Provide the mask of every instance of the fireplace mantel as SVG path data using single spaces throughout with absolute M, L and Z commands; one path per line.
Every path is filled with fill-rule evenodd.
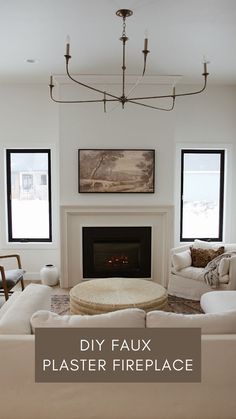
M 66 288 L 71 287 L 84 280 L 82 270 L 82 227 L 89 226 L 151 226 L 153 238 L 152 243 L 152 266 L 150 279 L 163 285 L 166 286 L 168 279 L 169 259 L 170 249 L 173 244 L 173 206 L 166 206 L 61 206 L 61 287 Z

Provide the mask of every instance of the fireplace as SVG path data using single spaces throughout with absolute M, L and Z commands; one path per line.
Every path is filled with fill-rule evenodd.
M 118 277 L 133 277 L 146 278 L 151 277 L 151 227 L 138 227 L 82 227 L 83 264 L 83 278 L 89 278 Z
M 61 264 L 60 287 L 69 289 L 85 279 L 83 275 L 83 235 L 82 233 L 83 227 L 106 226 L 114 226 L 118 227 L 123 226 L 151 226 L 151 252 L 148 253 L 152 255 L 151 266 L 151 274 L 150 279 L 166 287 L 168 283 L 169 273 L 169 260 L 170 250 L 173 246 L 174 218 L 174 206 L 132 205 L 62 205 L 60 208 L 61 230 Z

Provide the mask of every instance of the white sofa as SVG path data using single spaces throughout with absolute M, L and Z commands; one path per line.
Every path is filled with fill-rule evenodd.
M 204 313 L 218 313 L 232 310 L 236 310 L 236 290 L 232 290 L 230 291 L 214 291 L 207 293 L 203 294 L 200 301 L 201 307 Z
M 203 277 L 203 268 L 194 267 L 190 265 L 186 257 L 188 251 L 190 255 L 190 247 L 194 243 L 181 246 L 171 249 L 171 255 L 170 270 L 168 286 L 168 294 L 184 298 L 195 300 L 199 300 L 203 294 L 213 290 L 205 281 Z M 220 280 L 220 285 L 218 290 L 236 290 L 236 256 L 231 256 L 227 274 L 219 278 Z M 217 247 L 224 246 L 225 252 L 236 251 L 236 244 L 218 244 Z M 196 242 L 199 247 L 203 246 L 216 248 L 216 245 L 202 242 L 197 240 Z M 182 254 L 185 261 L 181 264 Z M 178 256 L 180 256 L 180 262 L 178 266 Z M 175 255 L 177 255 L 177 259 L 175 262 Z
M 95 316 L 73 316 L 73 321 L 67 316 L 61 319 L 47 311 L 50 303 L 50 288 L 35 285 L 29 290 L 10 298 L 9 303 L 0 310 L 0 333 L 5 333 L 0 335 L 0 418 L 6 419 L 145 419 L 235 419 L 236 405 L 235 391 L 236 387 L 236 365 L 235 361 L 236 345 L 236 310 L 219 315 L 212 314 L 206 315 L 179 315 L 158 311 L 154 311 L 147 314 L 140 309 L 131 309 Z M 126 327 L 131 325 L 135 327 L 165 327 L 192 327 L 202 325 L 204 334 L 202 336 L 202 383 L 133 383 L 46 383 L 35 383 L 34 374 L 34 360 L 35 342 L 34 337 L 31 333 L 30 322 L 31 317 L 35 326 L 56 326 L 65 326 L 66 322 L 71 328 L 83 322 L 83 327 L 102 326 Z M 43 310 L 32 315 L 34 308 Z M 6 329 L 8 321 L 10 329 Z M 127 326 L 127 318 L 130 322 Z

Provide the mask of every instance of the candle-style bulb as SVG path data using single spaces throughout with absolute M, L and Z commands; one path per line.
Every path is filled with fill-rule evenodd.
M 147 51 L 148 49 L 148 31 L 146 28 L 144 36 L 144 50 Z
M 50 86 L 53 86 L 53 76 L 51 74 L 50 79 Z
M 148 38 L 145 38 L 144 41 L 144 50 L 147 51 L 148 49 Z
M 207 56 L 203 55 L 203 60 L 202 61 L 204 68 L 203 74 L 208 74 L 207 68 L 207 64 L 209 64 L 209 62 L 206 57 Z
M 67 35 L 66 40 L 66 55 L 70 55 L 70 39 L 69 35 Z
M 173 85 L 173 88 L 172 95 L 175 96 L 175 85 Z

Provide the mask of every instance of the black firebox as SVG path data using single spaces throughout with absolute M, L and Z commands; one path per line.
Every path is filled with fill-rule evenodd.
M 147 226 L 143 227 L 83 227 L 82 231 L 83 237 L 83 278 L 120 277 L 135 277 L 146 278 L 151 276 L 151 227 Z

